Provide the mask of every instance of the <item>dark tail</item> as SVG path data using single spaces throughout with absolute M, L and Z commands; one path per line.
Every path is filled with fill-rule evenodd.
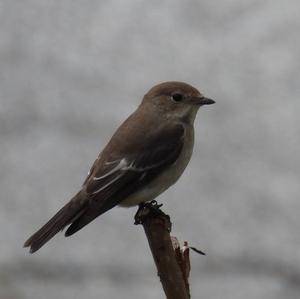
M 81 196 L 79 192 L 75 197 L 60 210 L 41 228 L 34 234 L 25 242 L 24 247 L 30 247 L 30 253 L 33 253 L 39 249 L 54 236 L 59 232 L 65 228 L 66 226 L 74 221 L 84 213 L 85 209 L 80 200 L 75 200 Z

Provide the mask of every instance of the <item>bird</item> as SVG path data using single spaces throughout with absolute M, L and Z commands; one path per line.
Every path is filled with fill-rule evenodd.
M 65 232 L 66 237 L 71 236 L 99 216 L 116 206 L 129 207 L 152 201 L 176 182 L 183 173 L 191 158 L 194 145 L 194 121 L 199 108 L 205 105 L 215 104 L 215 101 L 202 95 L 195 87 L 183 82 L 170 81 L 158 84 L 153 87 L 145 94 L 141 103 L 138 107 L 122 124 L 113 135 L 93 164 L 79 192 L 44 225 L 25 242 L 24 247 L 29 247 L 29 252 L 33 253 L 39 249 L 59 232 L 68 227 Z

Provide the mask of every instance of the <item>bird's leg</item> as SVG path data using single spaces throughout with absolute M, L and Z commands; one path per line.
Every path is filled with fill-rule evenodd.
M 139 204 L 139 206 L 138 210 L 135 215 L 134 220 L 135 218 L 135 225 L 142 224 L 144 219 L 150 214 L 155 215 L 167 217 L 169 217 L 168 215 L 163 212 L 160 208 L 161 208 L 163 204 L 158 204 L 156 200 L 153 200 L 149 202 L 144 202 Z

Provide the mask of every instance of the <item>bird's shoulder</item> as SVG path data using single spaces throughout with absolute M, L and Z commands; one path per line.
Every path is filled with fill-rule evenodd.
M 124 121 L 124 122 L 116 131 L 102 152 L 101 155 L 103 160 L 110 160 L 113 158 L 119 158 L 125 155 L 131 154 L 133 155 L 138 154 L 148 149 L 153 150 L 158 147 L 166 145 L 182 143 L 185 133 L 185 126 L 181 123 L 169 121 L 158 114 L 145 113 L 144 111 L 140 111 L 134 113 Z

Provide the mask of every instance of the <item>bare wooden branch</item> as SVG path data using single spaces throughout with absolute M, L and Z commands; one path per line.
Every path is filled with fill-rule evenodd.
M 147 207 L 143 207 L 143 209 L 138 211 L 136 217 L 136 224 L 142 224 L 148 240 L 149 244 L 163 288 L 167 299 L 189 299 L 190 297 L 188 279 L 190 268 L 189 256 L 185 251 L 184 255 L 177 239 L 173 237 L 173 243 L 170 235 L 171 229 L 170 217 L 162 213 L 158 213 L 151 211 L 151 209 Z

